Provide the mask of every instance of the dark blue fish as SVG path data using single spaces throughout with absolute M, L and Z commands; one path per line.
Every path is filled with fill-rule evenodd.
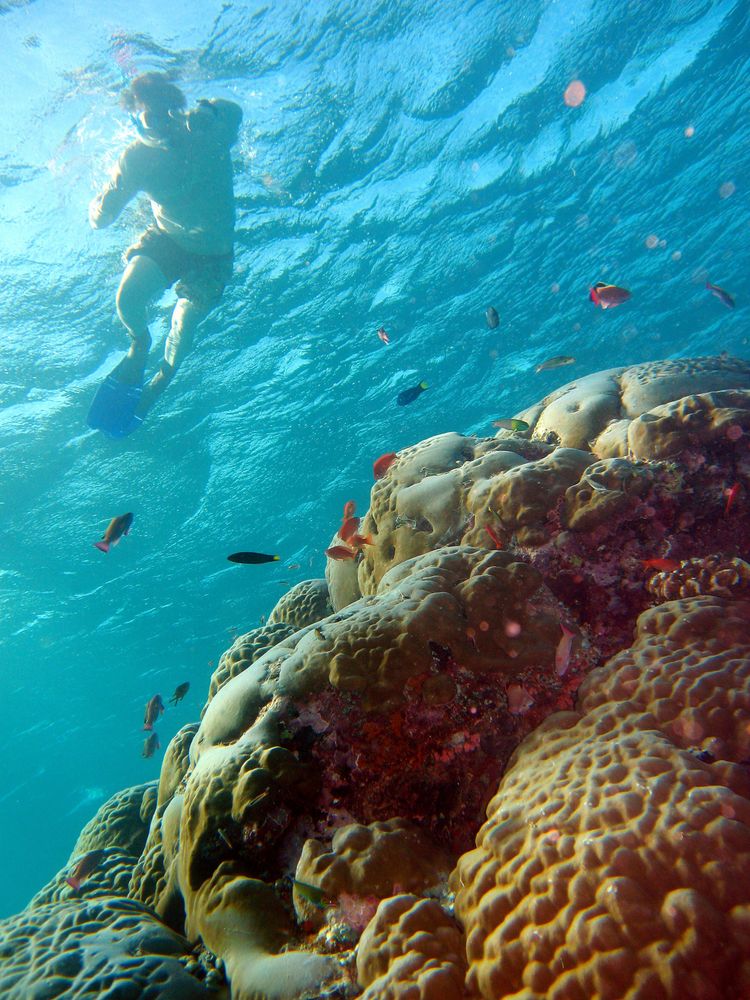
M 400 406 L 405 406 L 417 399 L 428 387 L 427 383 L 422 381 L 417 385 L 402 391 L 397 398 L 397 404 Z

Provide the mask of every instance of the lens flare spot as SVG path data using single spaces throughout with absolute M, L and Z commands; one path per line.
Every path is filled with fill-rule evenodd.
M 646 247 L 649 249 L 653 249 L 657 247 L 659 243 L 659 238 L 656 234 L 651 234 L 646 237 L 644 242 Z
M 692 138 L 695 133 L 695 129 L 693 125 L 688 125 L 684 130 L 684 136 L 687 138 Z
M 719 194 L 720 198 L 725 199 L 732 196 L 735 192 L 736 188 L 735 184 L 731 181 L 725 181 L 719 188 Z
M 586 89 L 584 85 L 581 81 L 576 79 L 571 82 L 566 89 L 563 96 L 563 100 L 568 107 L 577 107 L 581 105 L 585 99 L 586 95 Z

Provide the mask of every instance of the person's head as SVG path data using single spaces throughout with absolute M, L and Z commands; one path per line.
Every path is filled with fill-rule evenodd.
M 186 98 L 180 88 L 170 81 L 166 74 L 158 72 L 147 72 L 134 78 L 123 92 L 120 99 L 121 105 L 128 111 L 142 136 L 146 133 L 165 136 L 172 130 L 175 121 L 186 106 Z

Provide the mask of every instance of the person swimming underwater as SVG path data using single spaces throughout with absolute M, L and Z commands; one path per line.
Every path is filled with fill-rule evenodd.
M 191 349 L 197 327 L 219 300 L 232 274 L 235 219 L 233 173 L 230 150 L 237 139 L 243 113 L 238 104 L 224 99 L 202 99 L 187 111 L 185 94 L 162 73 L 150 72 L 134 78 L 121 97 L 121 103 L 130 114 L 139 136 L 123 152 L 106 186 L 89 204 L 89 221 L 94 230 L 109 226 L 137 193 L 144 192 L 150 199 L 154 221 L 124 253 L 126 265 L 116 296 L 117 312 L 131 339 L 129 351 L 110 376 L 116 386 L 142 387 L 151 341 L 146 313 L 151 302 L 174 284 L 177 295 L 161 366 L 141 392 L 135 391 L 135 418 L 142 419 L 160 396 Z

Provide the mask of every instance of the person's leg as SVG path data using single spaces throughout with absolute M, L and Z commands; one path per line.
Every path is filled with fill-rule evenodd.
M 128 353 L 115 371 L 119 381 L 139 385 L 143 380 L 144 370 L 151 343 L 151 338 L 148 328 L 147 309 L 152 300 L 166 289 L 169 283 L 158 265 L 149 257 L 140 254 L 133 257 L 127 265 L 119 286 L 116 300 L 118 315 L 131 337 L 131 344 Z
M 191 349 L 197 327 L 206 316 L 209 310 L 185 298 L 179 298 L 176 304 L 172 316 L 170 332 L 167 338 L 163 360 L 157 373 L 144 388 L 136 412 L 141 418 L 151 408 L 173 378 L 175 372 Z

